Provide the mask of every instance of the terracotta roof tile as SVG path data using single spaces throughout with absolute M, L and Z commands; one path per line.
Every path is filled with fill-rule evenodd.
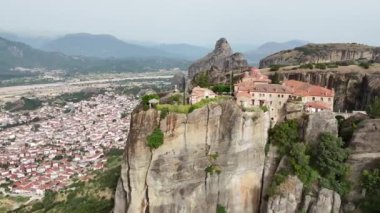
M 294 95 L 303 96 L 316 96 L 329 97 L 333 97 L 334 95 L 334 91 L 320 86 L 318 86 L 303 82 L 294 80 L 288 80 L 283 82 L 283 84 L 293 89 L 294 91 Z
M 322 109 L 331 109 L 330 106 L 329 107 L 326 103 L 322 102 L 307 102 L 305 105 L 305 106 L 313 108 Z

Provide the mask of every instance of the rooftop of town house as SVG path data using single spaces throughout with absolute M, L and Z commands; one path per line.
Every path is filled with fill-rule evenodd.
M 243 75 L 241 81 L 244 82 L 246 81 L 251 82 L 258 82 L 267 83 L 271 83 L 271 81 L 268 77 L 268 76 L 261 74 L 260 70 L 255 67 L 252 67 L 250 72 L 246 71 Z
M 215 95 L 215 93 L 211 90 L 206 88 L 202 88 L 198 86 L 196 87 L 195 87 L 192 89 L 191 96 L 198 96 Z
M 307 107 L 319 109 L 330 109 L 332 108 L 325 103 L 323 102 L 319 102 L 315 101 L 313 102 L 308 102 L 304 105 Z
M 247 91 L 237 91 L 235 94 L 236 98 L 237 97 L 243 98 L 241 97 L 251 99 L 251 94 Z
M 258 92 L 271 93 L 275 93 L 292 94 L 293 92 L 294 91 L 290 88 L 284 85 L 278 84 L 257 84 L 253 82 L 242 82 L 237 84 L 238 88 L 238 91 L 244 91 L 249 93 L 252 92 Z
M 31 131 L 29 125 L 22 125 L 5 129 L 0 132 L 0 146 L 4 146 L 1 156 L 5 161 L 11 164 L 7 173 L 6 177 L 14 181 L 23 180 L 23 185 L 27 184 L 37 178 L 48 174 L 47 179 L 40 184 L 44 184 L 49 180 L 51 174 L 58 178 L 58 182 L 54 183 L 54 187 L 58 184 L 63 187 L 66 183 L 60 177 L 72 172 L 74 170 L 82 174 L 86 174 L 87 168 L 79 168 L 78 165 L 82 165 L 84 162 L 70 162 L 66 159 L 61 160 L 57 168 L 52 168 L 47 171 L 46 168 L 52 167 L 51 160 L 47 158 L 42 162 L 38 163 L 34 160 L 43 155 L 53 157 L 59 154 L 63 154 L 62 148 L 65 148 L 66 154 L 75 152 L 81 148 L 90 149 L 95 145 L 100 144 L 106 147 L 119 147 L 123 148 L 123 140 L 116 142 L 107 139 L 93 141 L 96 135 L 101 135 L 122 138 L 125 133 L 121 130 L 126 128 L 124 124 L 129 122 L 128 117 L 121 119 L 118 114 L 128 109 L 132 111 L 133 107 L 138 104 L 138 100 L 130 99 L 121 96 L 111 100 L 109 98 L 99 96 L 94 99 L 82 103 L 97 103 L 93 108 L 86 106 L 83 107 L 83 112 L 78 111 L 73 114 L 64 114 L 58 109 L 51 112 L 55 117 L 40 121 L 41 126 L 39 131 L 35 132 Z M 11 114 L 5 114 L 0 113 L 5 119 L 0 122 L 17 121 L 17 116 L 7 117 Z M 15 140 L 11 145 L 6 144 L 10 135 L 16 135 Z M 27 172 L 27 176 L 24 175 L 26 169 L 35 167 L 37 172 Z M 18 157 L 24 153 L 29 155 L 33 151 L 34 157 Z M 34 144 L 35 148 L 28 147 L 24 147 L 25 143 Z M 46 116 L 41 109 L 38 115 L 40 117 Z M 95 163 L 103 162 L 105 160 L 98 158 Z M 98 112 L 104 114 L 104 117 L 97 117 Z M 81 102 L 73 105 L 80 108 Z M 58 130 L 52 123 L 58 124 Z M 24 193 L 33 193 L 30 189 Z M 67 132 L 73 133 L 69 138 Z M 74 145 L 63 145 L 67 142 Z M 58 145 L 52 145 L 51 142 L 55 142 Z M 85 126 L 87 130 L 79 128 Z M 96 124 L 91 123 L 96 119 Z M 0 167 L 0 172 L 5 171 Z M 87 137 L 92 141 L 86 141 Z M 54 108 L 49 106 L 44 106 L 48 108 Z M 113 122 L 114 118 L 118 121 Z M 83 133 L 89 133 L 87 136 Z M 15 164 L 19 165 L 18 169 Z M 46 155 L 43 151 L 47 151 Z M 35 143 L 31 139 L 36 141 Z
M 334 91 L 323 87 L 314 85 L 304 82 L 293 80 L 286 80 L 282 83 L 285 85 L 289 87 L 294 90 L 294 93 L 292 94 L 299 96 L 313 96 L 328 97 L 332 97 L 335 95 Z

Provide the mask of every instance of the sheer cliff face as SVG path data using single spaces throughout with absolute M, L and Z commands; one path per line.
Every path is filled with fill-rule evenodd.
M 278 64 L 283 65 L 298 65 L 304 63 L 322 63 L 333 62 L 348 61 L 360 59 L 376 60 L 376 61 L 380 60 L 380 49 L 375 47 L 357 44 L 310 44 L 290 50 L 282 51 L 268 56 L 260 61 L 260 68 L 271 67 L 269 66 Z
M 375 96 L 380 96 L 380 70 L 365 70 L 358 67 L 348 72 L 340 72 L 332 70 L 310 71 L 305 70 L 303 71 L 294 71 L 278 72 L 281 76 L 287 79 L 297 80 L 311 83 L 312 84 L 318 85 L 330 88 L 334 88 L 335 92 L 334 106 L 334 110 L 338 111 L 353 110 L 364 110 Z
M 259 207 L 265 156 L 264 149 L 267 139 L 267 131 L 269 127 L 269 116 L 263 113 L 243 112 L 232 102 L 228 101 L 210 106 L 196 110 L 188 115 L 171 113 L 160 122 L 158 112 L 154 110 L 142 111 L 133 114 L 131 129 L 125 152 L 125 157 L 115 198 L 115 212 L 161 212 L 215 212 L 217 205 L 223 206 L 230 212 L 257 212 Z M 164 135 L 164 144 L 157 149 L 151 150 L 146 145 L 146 138 L 159 123 Z M 210 166 L 220 169 L 220 174 L 210 174 L 204 170 Z M 214 160 L 209 156 L 215 156 Z
M 349 146 L 351 153 L 347 162 L 350 166 L 350 173 L 349 177 L 352 184 L 352 190 L 349 194 L 347 200 L 354 202 L 360 200 L 362 197 L 362 190 L 360 185 L 361 181 L 360 182 L 362 171 L 365 169 L 370 169 L 376 167 L 380 161 L 380 119 L 368 119 L 360 122 L 354 134 Z
M 218 71 L 218 73 L 222 75 L 231 70 L 246 68 L 248 65 L 244 55 L 240 53 L 233 53 L 233 52 L 227 40 L 221 37 L 217 42 L 213 51 L 201 59 L 192 64 L 189 68 L 189 79 L 191 79 L 198 73 L 204 71 L 209 71 L 213 69 Z

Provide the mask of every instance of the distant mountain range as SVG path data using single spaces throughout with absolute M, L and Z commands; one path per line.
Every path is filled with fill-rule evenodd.
M 41 68 L 52 69 L 61 69 L 73 72 L 88 72 L 108 70 L 117 71 L 143 71 L 164 68 L 180 67 L 187 70 L 187 65 L 207 54 L 210 50 L 203 47 L 187 44 L 149 44 L 127 42 L 110 35 L 97 35 L 85 33 L 69 34 L 59 38 L 52 38 L 31 36 L 0 32 L 0 37 L 4 37 L 0 41 L 0 72 L 8 77 L 21 74 L 10 70 L 15 67 Z M 269 42 L 262 45 L 255 49 L 245 53 L 246 57 L 251 65 L 257 65 L 261 59 L 276 52 L 304 45 L 309 42 L 297 40 L 294 40 L 283 43 L 275 42 Z M 253 47 L 247 44 L 245 50 Z
M 162 57 L 142 58 L 112 59 L 103 59 L 78 56 L 69 56 L 62 53 L 42 51 L 31 47 L 23 43 L 11 41 L 0 37 L 0 79 L 5 79 L 22 76 L 31 75 L 35 73 L 18 71 L 14 68 L 20 67 L 28 69 L 49 70 L 58 69 L 70 72 L 110 72 L 114 71 L 121 72 L 135 72 L 152 71 L 160 69 L 179 68 L 186 69 L 190 63 L 189 61 L 181 59 L 175 59 Z
M 171 55 L 190 60 L 196 60 L 202 57 L 202 56 L 206 54 L 211 50 L 206 48 L 188 44 L 162 44 L 156 47 L 162 51 L 169 53 Z
M 38 37 L 2 32 L 0 32 L 0 37 L 13 41 L 21 42 L 42 50 L 46 51 L 63 53 L 67 55 L 103 58 L 116 58 L 120 59 L 131 58 L 140 58 L 138 59 L 158 57 L 175 58 L 189 60 L 195 60 L 201 57 L 210 50 L 209 49 L 195 45 L 185 44 L 160 44 L 137 42 L 127 42 L 119 39 L 111 35 L 98 35 L 86 33 L 70 34 L 57 38 Z
M 41 48 L 46 44 L 51 41 L 53 40 L 53 38 L 41 36 L 34 36 L 21 34 L 17 34 L 8 32 L 0 32 L 0 37 L 12 41 L 24 43 L 34 48 L 40 49 Z
M 111 35 L 100 35 L 85 33 L 70 34 L 57 38 L 53 38 L 22 35 L 0 32 L 0 36 L 9 40 L 21 42 L 42 50 L 52 52 L 58 52 L 73 56 L 80 56 L 93 57 L 105 59 L 109 58 L 122 59 L 129 58 L 142 59 L 160 57 L 182 59 L 194 61 L 202 57 L 211 50 L 204 47 L 183 43 L 179 44 L 157 44 L 145 42 L 128 41 L 124 41 Z M 293 40 L 285 42 L 268 42 L 252 50 L 246 51 L 255 45 L 241 44 L 239 49 L 244 52 L 248 61 L 252 64 L 258 64 L 261 59 L 276 52 L 302 46 L 310 42 L 299 40 Z
M 170 54 L 154 48 L 146 47 L 140 45 L 130 44 L 120 40 L 110 35 L 95 35 L 84 33 L 78 34 L 71 34 L 54 40 L 48 43 L 41 48 L 48 51 L 59 52 L 69 55 L 83 56 L 103 58 L 137 58 L 166 57 L 170 57 Z
M 285 50 L 292 49 L 296 47 L 302 46 L 310 42 L 299 40 L 290 40 L 292 41 L 282 42 L 268 42 L 258 47 L 257 49 L 249 51 L 246 52 L 245 55 L 250 63 L 253 64 L 258 64 L 260 60 L 267 56 L 280 51 Z

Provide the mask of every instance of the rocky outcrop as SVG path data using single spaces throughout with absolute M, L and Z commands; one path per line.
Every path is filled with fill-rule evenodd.
M 207 72 L 214 69 L 214 75 L 210 78 L 216 79 L 221 78 L 225 78 L 225 75 L 229 73 L 227 72 L 233 70 L 245 69 L 249 66 L 246 60 L 244 55 L 240 53 L 233 53 L 232 49 L 228 42 L 225 38 L 220 38 L 217 42 L 213 51 L 201 59 L 200 59 L 191 65 L 188 70 L 189 79 L 191 79 L 198 73 L 203 72 Z
M 380 96 L 380 68 L 373 67 L 368 70 L 365 70 L 357 66 L 341 68 L 345 70 L 313 70 L 291 71 L 284 71 L 278 72 L 281 78 L 303 81 L 329 88 L 333 88 L 335 92 L 334 107 L 334 111 L 341 111 L 364 110 L 375 96 Z
M 228 212 L 257 212 L 259 208 L 261 190 L 265 156 L 264 149 L 267 139 L 267 131 L 270 125 L 268 113 L 259 112 L 242 112 L 233 101 L 225 101 L 219 104 L 214 104 L 194 111 L 188 115 L 171 113 L 161 122 L 157 110 L 137 111 L 133 113 L 131 121 L 131 128 L 122 165 L 121 178 L 116 192 L 114 213 L 134 212 L 215 212 L 217 205 L 225 207 Z M 164 144 L 157 149 L 152 150 L 146 146 L 146 138 L 160 123 L 160 128 L 164 133 Z M 220 169 L 220 174 L 207 172 L 205 169 L 210 166 Z
M 285 106 L 285 114 L 286 119 L 296 119 L 301 117 L 304 113 L 304 104 L 300 101 L 288 101 Z
M 339 194 L 331 190 L 323 188 L 319 191 L 318 196 L 316 203 L 312 204 L 309 211 L 307 212 L 314 213 L 339 213 L 340 211 L 341 203 L 341 199 Z
M 279 166 L 280 157 L 277 151 L 277 147 L 270 144 L 269 145 L 269 150 L 267 150 L 267 152 L 265 160 L 263 177 L 262 188 L 260 212 L 266 212 L 268 199 L 268 189 L 272 182 L 274 176 Z
M 323 188 L 317 191 L 317 196 L 310 195 L 303 192 L 303 184 L 297 176 L 288 176 L 286 180 L 278 186 L 277 194 L 274 195 L 268 199 L 267 208 L 261 211 L 265 213 L 295 213 L 299 212 L 316 213 L 339 213 L 341 208 L 341 199 L 339 194 L 329 189 Z
M 336 62 L 349 61 L 361 59 L 374 60 L 376 61 L 380 59 L 380 52 L 379 48 L 365 45 L 357 44 L 345 44 L 310 44 L 290 50 L 281 51 L 277 53 L 268 56 L 260 61 L 260 68 L 270 67 L 272 65 L 296 65 L 308 63 L 325 63 Z
M 171 84 L 172 88 L 178 87 L 176 88 L 180 91 L 181 91 L 185 90 L 186 84 L 186 75 L 182 72 L 176 72 L 173 77 L 173 78 L 170 79 Z
M 269 198 L 267 208 L 267 213 L 277 213 L 281 212 L 286 213 L 295 213 L 298 208 L 298 206 L 301 202 L 302 201 L 302 197 L 303 183 L 299 180 L 297 176 L 289 176 L 279 187 L 279 194 Z
M 338 124 L 334 113 L 329 111 L 322 111 L 320 112 L 314 113 L 309 115 L 305 129 L 304 136 L 304 140 L 308 143 L 312 144 L 316 142 L 321 133 L 329 133 L 333 134 L 337 136 L 338 134 Z
M 370 119 L 362 121 L 358 124 L 357 130 L 354 133 L 353 137 L 349 146 L 350 151 L 350 155 L 346 163 L 350 165 L 350 173 L 348 177 L 352 184 L 351 187 L 352 190 L 349 194 L 347 198 L 349 202 L 354 202 L 360 199 L 362 195 L 362 192 L 360 184 L 361 183 L 360 179 L 363 170 L 373 168 L 380 163 L 380 119 Z

